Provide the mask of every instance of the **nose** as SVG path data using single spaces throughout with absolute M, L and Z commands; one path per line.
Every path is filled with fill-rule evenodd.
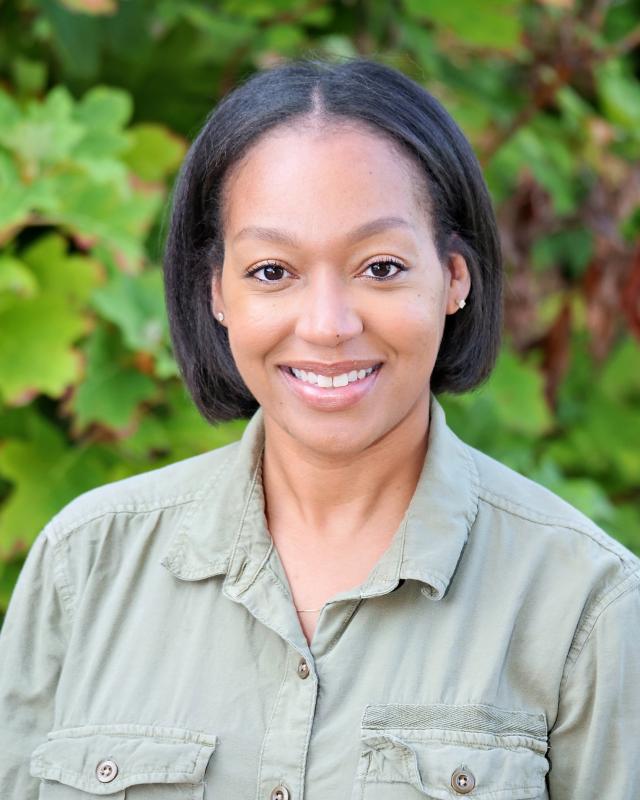
M 298 298 L 296 334 L 308 343 L 323 346 L 335 346 L 358 336 L 363 331 L 363 321 L 355 306 L 350 288 L 341 276 L 335 275 L 328 270 L 320 274 L 316 274 L 303 290 L 303 296 Z

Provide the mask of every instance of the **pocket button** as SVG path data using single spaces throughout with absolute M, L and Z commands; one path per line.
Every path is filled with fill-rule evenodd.
M 107 783 L 113 781 L 116 777 L 118 773 L 118 767 L 116 762 L 107 759 L 99 762 L 96 768 L 96 778 L 102 783 Z
M 270 800 L 290 800 L 290 794 L 287 788 L 283 785 L 279 785 L 272 791 L 270 796 Z
M 468 794 L 475 788 L 475 778 L 471 772 L 467 769 L 462 767 L 455 770 L 452 775 L 451 782 L 452 788 L 459 794 Z

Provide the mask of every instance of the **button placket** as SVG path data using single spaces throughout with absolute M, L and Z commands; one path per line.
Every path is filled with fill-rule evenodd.
M 286 673 L 278 694 L 268 727 L 265 732 L 259 770 L 256 797 L 266 800 L 293 800 L 303 794 L 307 752 L 317 696 L 317 683 L 312 654 L 292 647 L 287 656 Z

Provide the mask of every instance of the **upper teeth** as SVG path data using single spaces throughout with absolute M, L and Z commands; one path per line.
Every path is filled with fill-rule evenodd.
M 337 375 L 333 377 L 302 370 L 291 367 L 291 371 L 297 379 L 316 385 L 323 388 L 339 387 L 343 387 L 352 382 L 363 379 L 373 371 L 373 367 L 367 369 L 355 370 Z

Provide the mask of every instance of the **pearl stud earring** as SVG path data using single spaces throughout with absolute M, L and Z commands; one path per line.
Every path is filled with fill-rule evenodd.
M 225 317 L 223 312 L 218 312 L 216 316 L 219 322 L 223 322 Z

